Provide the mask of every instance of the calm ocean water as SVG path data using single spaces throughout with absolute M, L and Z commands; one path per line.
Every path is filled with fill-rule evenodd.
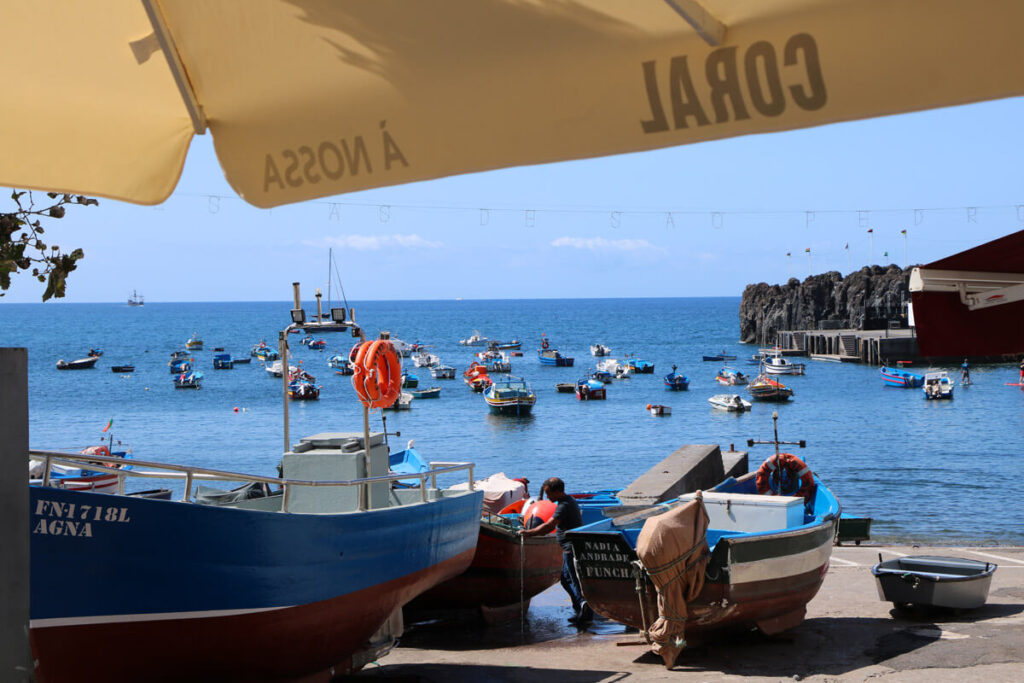
M 725 348 L 743 360 L 756 349 L 737 343 L 739 298 L 706 299 L 355 302 L 358 320 L 371 335 L 382 328 L 407 341 L 427 344 L 461 374 L 476 350 L 457 344 L 477 329 L 490 338 L 523 340 L 524 357 L 513 359 L 513 372 L 530 380 L 539 396 L 533 417 L 491 417 L 481 396 L 470 392 L 460 379 L 435 381 L 419 368 L 420 386 L 442 385 L 441 400 L 414 402 L 411 412 L 388 413 L 388 429 L 402 432 L 392 445 L 412 439 L 430 460 L 474 460 L 481 476 L 499 471 L 537 481 L 560 475 L 572 491 L 623 486 L 683 443 L 745 444 L 747 438 L 770 439 L 773 404 L 755 404 L 751 413 L 739 415 L 714 411 L 705 399 L 721 391 L 712 378 L 719 365 L 700 362 L 701 355 Z M 227 371 L 212 370 L 213 346 L 244 356 L 260 338 L 276 344 L 277 333 L 288 321 L 288 303 L 148 303 L 139 309 L 120 304 L 0 304 L 0 345 L 28 347 L 30 367 L 30 441 L 33 447 L 77 449 L 100 441 L 102 429 L 112 417 L 114 437 L 132 445 L 135 457 L 273 475 L 283 445 L 281 383 L 270 379 L 258 361 Z M 875 367 L 808 361 L 808 375 L 784 380 L 796 391 L 793 401 L 778 407 L 783 440 L 807 439 L 808 448 L 798 452 L 837 494 L 847 512 L 874 517 L 874 539 L 949 543 L 1024 544 L 1024 507 L 1004 504 L 1007 480 L 1015 481 L 1022 470 L 1024 392 L 1003 383 L 1016 381 L 1016 367 L 990 366 L 974 369 L 974 386 L 958 389 L 954 401 L 925 401 L 920 391 L 884 388 Z M 361 411 L 350 382 L 326 366 L 328 356 L 351 347 L 349 335 L 330 334 L 326 352 L 310 351 L 293 340 L 293 352 L 323 387 L 320 402 L 291 404 L 291 439 L 323 431 L 360 431 Z M 578 402 L 572 394 L 556 394 L 554 383 L 576 380 L 594 361 L 587 349 L 595 341 L 611 345 L 614 358 L 628 352 L 657 363 L 655 373 L 611 384 L 605 402 Z M 206 350 L 193 353 L 206 381 L 201 391 L 174 390 L 167 366 L 168 355 L 195 332 L 206 342 Z M 575 368 L 541 368 L 534 355 L 543 331 L 562 352 L 577 358 Z M 59 372 L 55 360 L 81 358 L 92 346 L 106 351 L 93 371 Z M 660 380 L 674 362 L 692 379 L 690 392 L 666 393 Z M 648 402 L 672 405 L 671 418 L 653 418 L 643 408 Z M 110 365 L 134 362 L 137 371 L 129 377 L 113 374 Z M 753 468 L 773 451 L 756 445 L 749 457 Z

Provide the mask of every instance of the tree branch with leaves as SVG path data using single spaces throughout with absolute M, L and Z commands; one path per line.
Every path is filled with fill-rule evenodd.
M 69 274 L 77 268 L 77 262 L 84 257 L 83 249 L 77 248 L 65 253 L 58 245 L 48 245 L 44 240 L 45 230 L 42 223 L 43 219 L 60 219 L 64 217 L 67 205 L 98 206 L 98 200 L 83 196 L 50 192 L 45 195 L 50 200 L 37 207 L 35 197 L 31 191 L 14 190 L 10 196 L 14 204 L 14 211 L 0 211 L 0 281 L 1 297 L 12 285 L 12 275 L 30 270 L 33 277 L 47 285 L 41 300 L 46 301 L 53 297 L 64 298 L 66 290 L 66 280 Z

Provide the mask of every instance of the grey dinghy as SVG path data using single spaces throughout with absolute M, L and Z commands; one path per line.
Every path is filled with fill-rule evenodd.
M 937 556 L 909 556 L 881 562 L 872 568 L 881 601 L 891 601 L 898 608 L 910 605 L 959 609 L 972 609 L 985 605 L 996 564 L 960 558 Z

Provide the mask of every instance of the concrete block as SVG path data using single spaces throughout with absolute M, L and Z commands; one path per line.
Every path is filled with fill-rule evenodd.
M 681 494 L 711 487 L 725 479 L 722 456 L 718 445 L 687 445 L 678 449 L 627 486 L 618 496 L 624 505 L 652 505 L 676 498 Z

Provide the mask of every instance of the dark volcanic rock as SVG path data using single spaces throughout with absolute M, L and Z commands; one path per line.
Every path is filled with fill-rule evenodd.
M 860 329 L 879 329 L 887 326 L 889 320 L 899 320 L 906 324 L 905 304 L 909 299 L 908 285 L 911 268 L 902 269 L 894 264 L 884 268 L 879 266 L 866 267 L 843 278 L 837 270 L 811 276 L 802 282 L 792 277 L 785 285 L 751 284 L 744 289 L 739 313 L 741 341 L 756 343 L 772 343 L 778 330 L 818 329 L 819 321 L 830 321 L 829 327 Z

